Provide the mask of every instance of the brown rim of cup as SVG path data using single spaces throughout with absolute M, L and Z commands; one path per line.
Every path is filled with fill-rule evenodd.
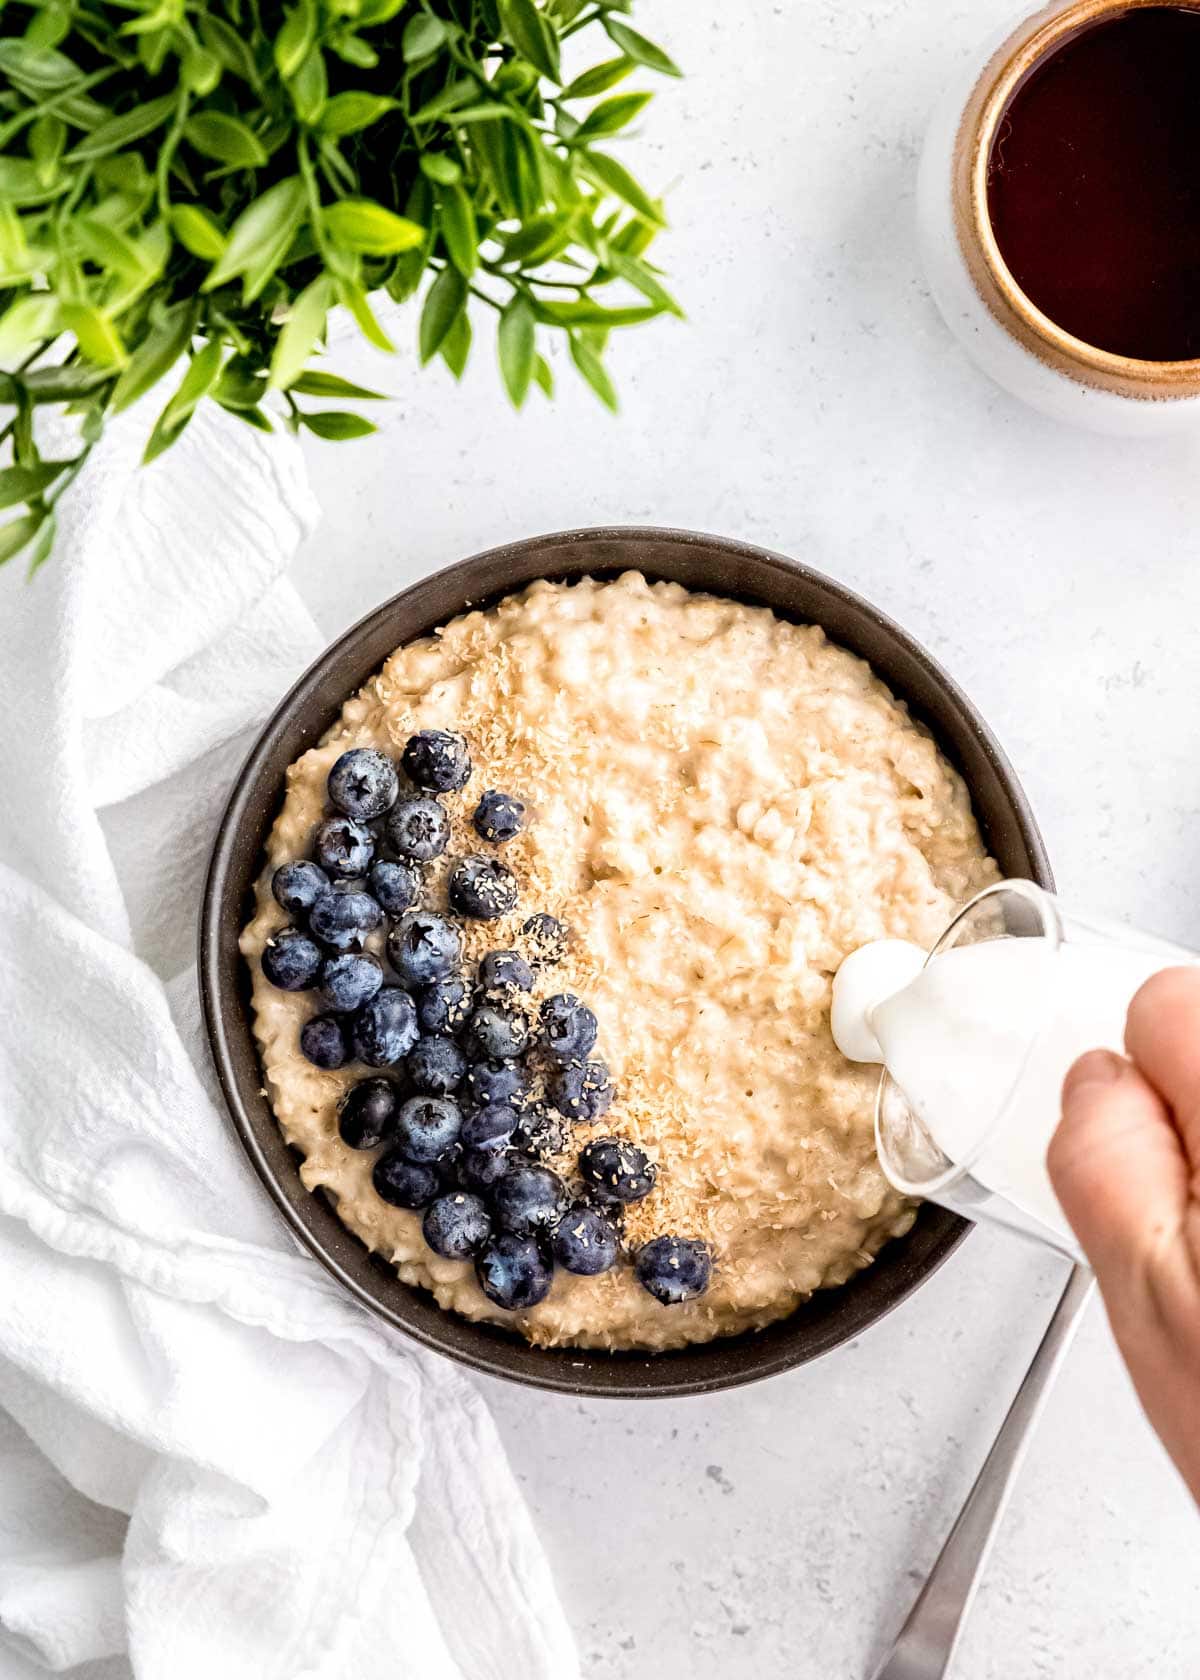
M 1200 359 L 1156 361 L 1107 352 L 1067 332 L 1039 309 L 1018 285 L 999 248 L 989 216 L 987 186 L 993 140 L 1011 100 L 1023 80 L 1053 51 L 1074 35 L 1105 18 L 1148 6 L 1162 6 L 1167 0 L 1056 0 L 1024 20 L 993 54 L 973 88 L 956 134 L 951 185 L 954 224 L 958 242 L 975 289 L 1001 326 L 1038 359 L 1078 381 L 1123 397 L 1164 400 L 1179 399 L 1200 393 Z M 1200 0 L 1170 0 L 1183 9 L 1200 10 Z

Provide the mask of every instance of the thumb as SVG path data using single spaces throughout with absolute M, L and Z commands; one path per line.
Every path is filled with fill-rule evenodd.
M 1187 1169 L 1180 1140 L 1161 1097 L 1128 1060 L 1107 1050 L 1090 1052 L 1074 1064 L 1064 1080 L 1062 1119 L 1049 1148 L 1047 1163 L 1053 1187 L 1107 1297 L 1112 1289 L 1119 1299 L 1140 1288 L 1166 1237 L 1178 1231 L 1187 1201 Z

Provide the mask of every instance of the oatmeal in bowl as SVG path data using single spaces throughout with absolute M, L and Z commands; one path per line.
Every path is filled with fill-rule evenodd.
M 760 1329 L 849 1280 L 912 1226 L 917 1209 L 889 1187 L 874 1157 L 871 1075 L 841 1059 L 829 1032 L 831 978 L 845 954 L 885 935 L 930 945 L 957 906 L 997 876 L 958 772 L 870 667 L 823 632 L 760 607 L 629 571 L 610 579 L 539 580 L 396 649 L 289 771 L 240 943 L 251 977 L 253 1026 L 271 1107 L 308 1190 L 324 1194 L 354 1237 L 449 1313 L 502 1325 L 541 1348 L 660 1351 Z

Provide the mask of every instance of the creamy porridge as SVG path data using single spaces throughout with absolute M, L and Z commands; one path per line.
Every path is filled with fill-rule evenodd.
M 912 1223 L 914 1208 L 889 1188 L 874 1158 L 871 1075 L 838 1055 L 829 1032 L 831 978 L 847 952 L 885 935 L 932 944 L 956 906 L 993 878 L 961 779 L 863 662 L 828 642 L 820 629 L 782 622 L 769 612 L 626 574 L 614 583 L 536 584 L 487 613 L 471 612 L 396 654 L 344 709 L 336 728 L 292 766 L 242 947 L 252 968 L 255 1027 L 271 1101 L 286 1138 L 302 1152 L 304 1184 L 332 1192 L 346 1226 L 450 1310 L 515 1326 L 536 1344 L 661 1349 L 767 1324 L 819 1289 L 841 1284 Z M 473 760 L 469 784 L 441 800 L 451 828 L 445 855 L 426 866 L 427 902 L 444 911 L 451 860 L 480 852 L 501 858 L 520 886 L 517 906 L 494 920 L 462 922 L 467 964 L 503 947 L 536 956 L 522 927 L 533 912 L 548 912 L 571 929 L 562 961 L 534 968 L 533 1000 L 574 993 L 594 1010 L 616 1097 L 600 1120 L 568 1126 L 550 1163 L 568 1176 L 588 1140 L 615 1137 L 641 1148 L 658 1172 L 650 1192 L 624 1209 L 619 1226 L 626 1256 L 664 1233 L 705 1243 L 714 1263 L 707 1290 L 682 1304 L 663 1305 L 642 1287 L 628 1258 L 593 1278 L 558 1269 L 547 1297 L 521 1313 L 500 1309 L 481 1291 L 471 1259 L 441 1259 L 423 1241 L 421 1215 L 382 1201 L 371 1180 L 379 1149 L 350 1149 L 338 1131 L 338 1100 L 374 1067 L 317 1068 L 299 1052 L 299 1032 L 315 1011 L 311 996 L 268 984 L 261 955 L 289 918 L 271 894 L 272 873 L 288 860 L 309 857 L 331 767 L 349 747 L 377 747 L 395 761 L 416 730 L 461 731 Z M 525 805 L 529 818 L 518 835 L 494 850 L 471 825 L 481 793 L 499 788 Z

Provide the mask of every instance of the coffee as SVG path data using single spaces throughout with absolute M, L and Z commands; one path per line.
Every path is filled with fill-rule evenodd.
M 1041 60 L 1017 87 L 1004 111 L 989 152 L 987 210 L 999 249 L 1015 281 L 1032 303 L 1067 333 L 1101 350 L 1153 362 L 1200 359 L 1200 12 L 1179 7 L 1141 6 L 1081 29 Z

